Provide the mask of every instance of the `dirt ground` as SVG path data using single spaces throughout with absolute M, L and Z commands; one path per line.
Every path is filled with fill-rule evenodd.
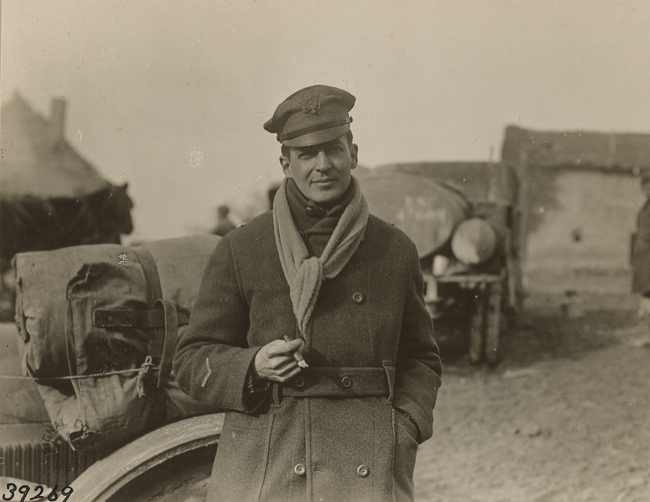
M 443 354 L 444 375 L 435 414 L 434 436 L 420 447 L 415 476 L 416 502 L 650 502 L 650 321 L 636 319 L 636 299 L 631 296 L 580 296 L 572 313 L 584 313 L 579 317 L 563 315 L 561 307 L 564 297 L 535 295 L 526 301 L 524 312 L 502 339 L 503 359 L 499 367 L 471 366 L 463 356 L 454 358 Z
M 464 358 L 444 358 L 444 374 L 435 414 L 434 437 L 420 447 L 416 469 L 416 501 L 421 502 L 613 502 L 650 501 L 650 320 L 637 320 L 635 299 L 631 296 L 609 296 L 593 295 L 580 297 L 568 316 L 561 311 L 562 296 L 533 295 L 525 302 L 525 311 L 503 339 L 503 361 L 496 369 L 469 365 Z

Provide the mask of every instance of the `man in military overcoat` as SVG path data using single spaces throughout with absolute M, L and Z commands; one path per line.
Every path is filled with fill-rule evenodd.
M 342 89 L 319 85 L 300 90 L 281 103 L 263 127 L 282 143 L 280 161 L 285 177 L 274 198 L 273 209 L 230 233 L 219 242 L 207 266 L 188 328 L 180 341 L 173 366 L 181 388 L 195 399 L 228 409 L 214 465 L 208 501 L 400 501 L 413 499 L 413 472 L 418 444 L 432 436 L 433 410 L 441 375 L 441 364 L 430 317 L 423 302 L 423 283 L 416 246 L 399 230 L 368 213 L 368 205 L 352 172 L 357 165 L 358 147 L 352 142 L 349 113 L 356 98 Z

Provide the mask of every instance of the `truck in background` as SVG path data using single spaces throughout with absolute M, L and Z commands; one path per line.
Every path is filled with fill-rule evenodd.
M 356 172 L 372 213 L 402 229 L 416 243 L 425 280 L 425 301 L 433 320 L 437 340 L 444 350 L 465 350 L 472 363 L 486 362 L 491 365 L 497 364 L 501 357 L 499 339 L 509 320 L 521 309 L 523 297 L 519 249 L 520 213 L 517 203 L 519 183 L 514 170 L 503 163 L 473 162 L 428 162 L 386 165 L 371 169 L 360 168 Z

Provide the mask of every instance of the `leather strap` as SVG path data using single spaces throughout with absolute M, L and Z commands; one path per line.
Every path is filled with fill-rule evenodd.
M 176 349 L 178 338 L 178 315 L 176 305 L 169 301 L 160 299 L 156 302 L 154 307 L 162 310 L 164 314 L 164 335 L 162 338 L 162 347 L 160 347 L 160 357 L 158 377 L 158 387 L 161 388 L 167 378 L 171 373 L 173 356 Z
M 151 309 L 162 311 L 163 319 L 163 326 L 153 327 L 154 331 L 149 343 L 148 351 L 154 363 L 159 365 L 158 379 L 157 386 L 161 387 L 171 371 L 171 365 L 178 338 L 178 313 L 174 303 L 162 299 L 162 290 L 159 275 L 155 261 L 149 250 L 141 246 L 132 249 L 142 267 L 147 287 L 149 304 Z
M 165 315 L 162 309 L 150 310 L 122 309 L 96 309 L 93 313 L 93 323 L 96 327 L 107 328 L 136 328 L 149 329 L 153 328 L 162 329 L 165 327 Z M 188 310 L 177 307 L 178 319 L 178 326 L 188 325 L 190 314 Z
M 147 286 L 148 298 L 148 303 L 152 308 L 156 300 L 162 298 L 162 291 L 157 268 L 155 261 L 149 250 L 141 246 L 131 248 L 142 266 Z

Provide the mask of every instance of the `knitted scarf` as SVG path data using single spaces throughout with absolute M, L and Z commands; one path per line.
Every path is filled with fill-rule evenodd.
M 273 219 L 276 244 L 283 271 L 290 288 L 290 296 L 294 313 L 303 338 L 307 333 L 307 326 L 314 308 L 323 279 L 331 279 L 337 276 L 354 254 L 363 238 L 369 215 L 368 204 L 359 187 L 358 181 L 353 176 L 350 182 L 355 184 L 354 196 L 344 211 L 320 258 L 315 256 L 310 257 L 306 246 L 293 220 L 286 193 L 286 178 L 282 183 L 274 198 L 273 209 Z

